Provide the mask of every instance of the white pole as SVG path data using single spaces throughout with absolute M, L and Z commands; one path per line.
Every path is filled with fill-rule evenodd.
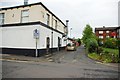
M 37 37 L 36 40 L 36 57 L 38 57 L 37 45 Z

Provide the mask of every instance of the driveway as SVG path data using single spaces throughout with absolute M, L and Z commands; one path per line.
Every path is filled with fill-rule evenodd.
M 7 61 L 3 60 L 2 68 L 3 72 L 3 74 L 2 74 L 4 78 L 118 78 L 118 68 L 117 64 L 103 64 L 90 59 L 85 55 L 85 51 L 83 46 L 80 47 L 76 50 L 78 51 L 62 51 L 54 53 L 54 55 L 49 58 L 54 61 L 52 62 L 41 62 L 21 61 Z

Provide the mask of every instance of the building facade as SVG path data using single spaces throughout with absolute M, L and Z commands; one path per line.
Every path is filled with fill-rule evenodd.
M 95 29 L 95 33 L 98 38 L 102 39 L 103 42 L 102 43 L 104 42 L 106 38 L 115 38 L 120 39 L 120 27 L 108 27 L 102 26 L 104 27 L 96 28 Z
M 30 4 L 17 6 L 5 8 L 1 8 L 0 11 L 0 25 L 1 23 L 0 32 L 0 37 L 2 37 L 1 41 L 0 48 L 2 48 L 2 53 L 9 53 L 26 54 L 30 54 L 34 56 L 35 51 L 37 46 L 38 51 L 38 55 L 42 55 L 43 54 L 47 52 L 45 51 L 55 51 L 60 50 L 60 49 L 65 47 L 66 45 L 65 35 L 67 35 L 67 26 L 55 15 L 46 7 L 40 2 L 38 3 Z M 35 36 L 35 30 L 37 30 L 39 34 L 37 35 L 38 37 L 36 40 Z M 37 41 L 37 45 L 36 43 Z

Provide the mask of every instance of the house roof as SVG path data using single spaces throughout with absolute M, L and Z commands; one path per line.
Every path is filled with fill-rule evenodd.
M 111 30 L 115 30 L 120 27 L 106 27 L 102 26 L 104 27 L 95 28 L 95 31 L 104 31 Z
M 56 18 L 66 27 L 67 27 L 58 17 L 54 14 L 45 6 L 40 2 L 31 4 L 24 5 L 14 6 L 12 7 L 0 8 L 0 11 L 5 10 L 17 8 L 19 8 L 24 7 L 22 8 L 27 7 L 37 5 L 41 5 L 43 7 Z

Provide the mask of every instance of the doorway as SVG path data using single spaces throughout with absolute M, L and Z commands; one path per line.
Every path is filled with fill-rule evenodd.
M 46 39 L 46 53 L 49 54 L 49 53 L 50 49 L 49 51 L 50 45 L 50 38 L 48 36 Z

